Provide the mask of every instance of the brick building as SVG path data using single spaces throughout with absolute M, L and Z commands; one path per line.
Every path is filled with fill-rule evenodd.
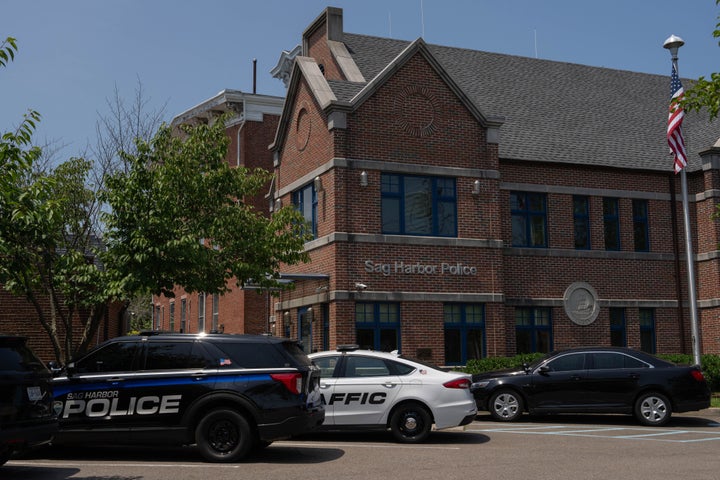
M 228 163 L 233 166 L 242 166 L 252 169 L 257 168 L 272 169 L 272 155 L 267 147 L 273 140 L 284 101 L 282 97 L 252 94 L 228 89 L 175 117 L 170 124 L 175 128 L 181 125 L 213 122 L 222 114 L 231 114 L 231 118 L 226 124 L 226 131 L 230 140 L 227 156 Z M 174 289 L 174 298 L 153 296 L 153 328 L 161 330 L 190 332 L 207 331 L 224 331 L 230 333 L 264 333 L 269 331 L 268 320 L 272 306 L 268 292 L 235 289 L 224 296 L 200 293 L 188 293 L 179 286 Z M 263 197 L 248 200 L 257 210 L 269 213 L 269 200 Z
M 56 358 L 49 336 L 40 324 L 39 317 L 34 305 L 22 296 L 13 295 L 4 289 L 0 289 L 0 303 L 3 307 L 0 311 L 0 334 L 20 335 L 28 338 L 28 344 L 44 362 L 54 361 Z M 125 305 L 115 302 L 107 305 L 97 329 L 92 337 L 90 344 L 91 347 L 103 341 L 125 334 L 128 327 Z M 80 311 L 74 315 L 72 321 L 74 329 L 73 337 L 76 348 L 79 343 L 82 335 L 82 322 L 87 318 L 88 312 Z M 48 296 L 38 296 L 38 303 L 45 311 L 49 311 L 50 302 Z M 58 336 L 62 344 L 65 332 L 62 322 L 58 320 L 57 324 Z
M 341 9 L 328 8 L 305 30 L 289 76 L 287 96 L 279 116 L 270 141 L 271 164 L 276 176 L 270 192 L 274 205 L 293 203 L 303 212 L 315 238 L 306 245 L 312 262 L 285 268 L 282 273 L 296 288 L 266 302 L 266 315 L 257 316 L 272 333 L 302 339 L 307 350 L 321 350 L 348 343 L 404 353 L 446 365 L 461 365 L 471 358 L 549 350 L 578 345 L 622 345 L 659 353 L 692 352 L 680 196 L 665 138 L 669 90 L 669 77 L 476 51 L 346 33 Z M 720 190 L 720 137 L 717 126 L 699 115 L 686 115 L 684 131 L 690 162 L 687 167 L 703 353 L 720 353 L 720 224 L 711 218 Z

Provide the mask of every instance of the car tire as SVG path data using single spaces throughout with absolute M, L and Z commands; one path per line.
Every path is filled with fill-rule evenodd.
M 635 416 L 641 424 L 648 426 L 661 426 L 666 424 L 670 419 L 672 412 L 671 404 L 667 397 L 662 394 L 655 392 L 645 392 L 637 400 L 635 404 Z
M 390 421 L 390 426 L 392 433 L 397 441 L 403 443 L 420 443 L 427 439 L 430 433 L 432 426 L 432 419 L 430 414 L 424 406 L 416 403 L 411 403 L 399 406 L 392 414 Z
M 197 447 L 204 458 L 211 462 L 234 462 L 242 459 L 256 442 L 252 435 L 250 425 L 244 416 L 234 410 L 223 409 L 213 411 L 201 419 L 196 428 L 195 435 Z
M 8 450 L 2 450 L 4 451 L 0 451 L 0 466 L 4 465 L 9 459 L 12 453 L 12 451 Z
M 517 393 L 511 390 L 501 390 L 491 395 L 488 405 L 488 409 L 493 419 L 497 421 L 510 422 L 519 419 L 523 412 L 523 400 Z

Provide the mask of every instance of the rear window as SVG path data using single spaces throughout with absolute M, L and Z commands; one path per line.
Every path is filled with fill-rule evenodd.
M 226 342 L 220 342 L 212 344 L 226 354 L 228 358 L 219 359 L 219 366 L 229 368 L 272 368 L 295 367 L 298 365 L 291 362 L 289 358 L 285 357 L 279 347 L 285 344 L 258 343 L 240 342 L 236 343 Z M 306 355 L 305 362 L 308 362 Z
M 282 343 L 282 346 L 289 355 L 296 361 L 298 365 L 305 366 L 310 366 L 312 362 L 302 348 L 295 342 L 286 341 Z
M 593 353 L 593 359 L 594 369 L 612 369 L 635 368 L 647 368 L 649 365 L 639 360 L 624 354 L 616 353 L 606 353 Z
M 23 339 L 2 339 L 0 342 L 0 368 L 4 371 L 35 372 L 46 372 L 46 368 L 39 359 L 24 343 Z
M 213 366 L 213 363 L 205 357 L 201 344 L 196 342 L 158 341 L 152 341 L 147 343 L 147 348 L 145 370 L 152 370 L 183 369 L 205 368 Z

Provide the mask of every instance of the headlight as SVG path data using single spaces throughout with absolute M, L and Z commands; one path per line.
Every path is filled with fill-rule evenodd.
M 475 382 L 471 384 L 471 390 L 486 388 L 489 385 L 490 381 L 481 381 L 479 382 Z

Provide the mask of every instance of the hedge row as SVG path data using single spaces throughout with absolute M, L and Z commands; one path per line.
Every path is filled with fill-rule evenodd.
M 530 363 L 546 355 L 541 353 L 534 353 L 532 354 L 523 354 L 510 357 L 491 357 L 473 360 L 469 360 L 463 371 L 471 374 L 518 367 L 525 363 Z M 715 392 L 720 391 L 720 355 L 711 354 L 701 355 L 701 364 L 703 372 L 710 386 L 711 390 Z M 658 357 L 677 364 L 681 364 L 689 365 L 693 363 L 693 356 L 684 354 L 659 354 Z

